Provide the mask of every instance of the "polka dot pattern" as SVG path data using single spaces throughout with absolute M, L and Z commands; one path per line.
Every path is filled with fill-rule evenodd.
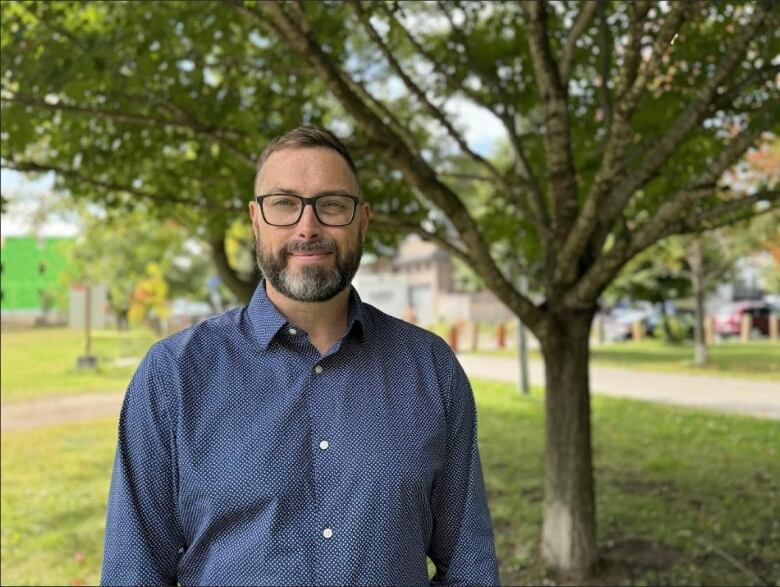
M 347 333 L 323 356 L 318 352 L 302 329 L 287 322 L 269 301 L 262 281 L 247 306 L 231 310 L 158 342 L 148 352 L 129 384 L 121 413 L 108 509 L 102 585 L 381 585 L 429 585 L 426 555 L 437 565 L 433 585 L 497 585 L 499 581 L 493 536 L 477 445 L 475 405 L 469 383 L 455 356 L 441 338 L 362 303 L 355 289 L 351 290 Z

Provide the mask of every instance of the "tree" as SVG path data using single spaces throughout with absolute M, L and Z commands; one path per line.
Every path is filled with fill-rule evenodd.
M 691 3 L 613 2 L 459 2 L 361 3 L 245 2 L 233 0 L 223 3 L 103 4 L 14 4 L 7 8 L 2 30 L 3 166 L 29 171 L 54 170 L 71 191 L 116 206 L 138 199 L 157 202 L 160 215 L 178 214 L 212 241 L 215 262 L 228 285 L 246 295 L 254 285 L 231 272 L 224 250 L 224 234 L 234 211 L 245 205 L 239 196 L 251 182 L 251 164 L 266 138 L 301 121 L 325 123 L 344 136 L 357 155 L 362 184 L 373 209 L 375 227 L 421 235 L 465 262 L 539 339 L 546 362 L 546 464 L 542 555 L 552 567 L 578 576 L 588 572 L 597 558 L 588 366 L 590 329 L 599 296 L 632 258 L 666 237 L 716 228 L 779 205 L 776 182 L 751 192 L 722 186 L 721 178 L 778 120 L 777 14 L 768 2 Z M 507 164 L 474 146 L 453 118 L 452 110 L 465 103 L 488 113 L 503 125 L 510 157 Z M 518 289 L 511 276 L 522 270 L 545 301 L 536 304 Z M 474 184 L 487 183 L 489 197 L 474 196 Z
M 131 321 L 137 324 L 147 321 L 152 323 L 157 333 L 161 335 L 162 329 L 161 319 L 167 318 L 171 313 L 167 305 L 169 297 L 169 288 L 159 264 L 150 262 L 146 269 L 146 275 L 137 285 L 132 294 L 128 312 L 128 316 Z
M 96 211 L 66 199 L 58 204 L 58 208 L 77 210 L 81 227 L 80 233 L 68 251 L 71 269 L 64 277 L 65 285 L 86 280 L 107 285 L 110 305 L 117 318 L 117 325 L 126 327 L 130 310 L 141 282 L 154 276 L 148 269 L 153 264 L 166 288 L 165 300 L 169 296 L 204 300 L 208 298 L 206 289 L 207 279 L 213 271 L 213 265 L 205 260 L 197 247 L 194 251 L 189 248 L 195 246 L 184 229 L 172 220 L 160 221 L 150 218 L 142 208 L 127 213 L 107 215 L 104 211 Z M 145 317 L 148 312 L 137 310 Z
M 650 302 L 661 309 L 663 334 L 665 342 L 676 342 L 677 338 L 670 327 L 668 315 L 666 311 L 666 302 L 686 297 L 690 289 L 690 282 L 684 275 L 684 259 L 680 245 L 680 237 L 668 239 L 648 249 L 631 260 L 605 291 L 603 298 L 608 303 L 626 299 Z

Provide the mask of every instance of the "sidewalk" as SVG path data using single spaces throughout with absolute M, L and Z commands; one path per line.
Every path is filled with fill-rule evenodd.
M 593 393 L 743 414 L 765 418 L 780 420 L 780 383 L 776 382 L 657 372 L 590 364 L 591 388 Z M 458 354 L 458 358 L 469 377 L 479 379 L 489 379 L 516 383 L 519 379 L 519 368 L 517 358 L 489 357 L 465 354 Z M 544 385 L 543 361 L 530 359 L 529 364 L 531 385 Z
M 118 417 L 125 392 L 104 392 L 48 397 L 17 403 L 3 405 L 0 414 L 0 428 L 3 432 L 26 429 L 35 427 L 92 420 L 103 417 Z
M 591 364 L 591 387 L 593 393 L 736 413 L 771 419 L 780 420 L 780 383 L 693 375 L 676 374 L 602 366 Z M 0 415 L 0 427 L 4 432 L 57 424 L 92 420 L 97 418 L 118 416 L 124 393 L 104 392 L 42 398 L 21 403 L 3 405 Z M 457 356 L 470 378 L 489 379 L 516 383 L 519 378 L 519 369 L 516 359 L 461 354 Z M 529 360 L 531 385 L 544 385 L 543 363 L 539 360 Z

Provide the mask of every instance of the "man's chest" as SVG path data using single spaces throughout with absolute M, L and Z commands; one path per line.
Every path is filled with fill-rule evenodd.
M 177 431 L 177 451 L 180 503 L 189 513 L 210 512 L 211 522 L 249 516 L 267 516 L 272 526 L 342 511 L 348 504 L 352 511 L 381 514 L 390 502 L 415 507 L 424 515 L 426 498 L 445 457 L 446 426 L 439 391 L 426 373 L 401 373 L 394 366 L 380 363 L 356 371 L 334 362 L 314 362 L 285 369 L 212 377 L 205 385 L 201 379 L 195 394 L 183 394 Z

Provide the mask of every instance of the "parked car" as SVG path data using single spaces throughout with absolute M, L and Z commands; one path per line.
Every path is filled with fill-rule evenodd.
M 768 303 L 762 302 L 750 302 L 746 301 L 729 304 L 719 309 L 714 316 L 714 332 L 718 335 L 726 337 L 731 336 L 738 336 L 741 331 L 741 326 L 744 314 L 748 313 L 752 316 L 753 330 L 765 336 L 769 336 L 769 317 L 772 312 L 772 308 Z
M 646 332 L 648 328 L 650 313 L 646 310 L 630 308 L 615 308 L 604 316 L 604 320 L 603 325 L 605 342 L 613 342 L 630 340 L 632 336 L 632 326 L 635 321 L 640 321 L 644 323 Z

